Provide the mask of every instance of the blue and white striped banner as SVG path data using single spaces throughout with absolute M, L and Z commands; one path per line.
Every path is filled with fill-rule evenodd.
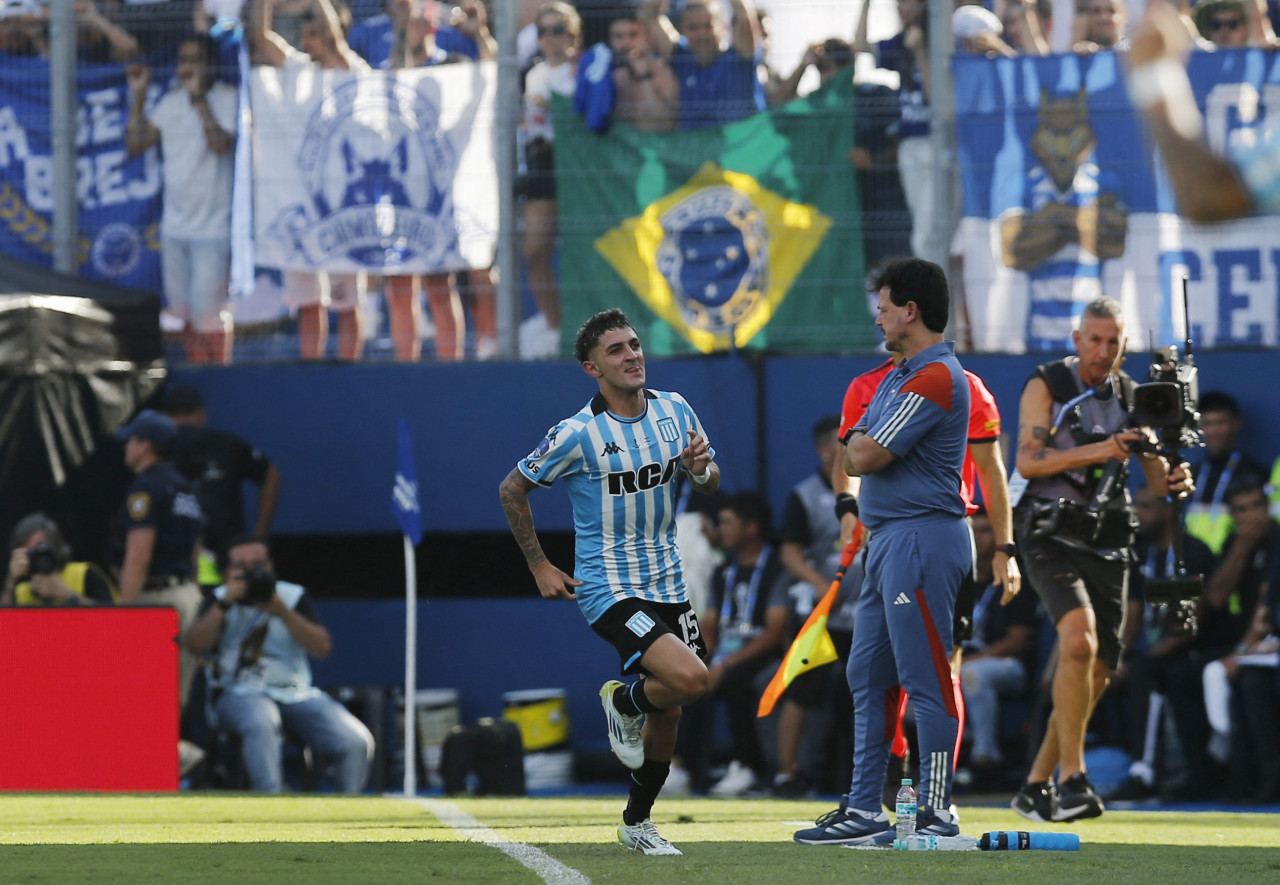
M 1179 280 L 1187 275 L 1192 336 L 1198 348 L 1280 343 L 1280 247 L 1280 218 L 1269 216 L 1211 226 L 1192 225 L 1175 216 L 1172 193 L 1126 94 L 1121 57 L 1111 53 L 992 60 L 965 58 L 956 61 L 955 93 L 960 167 L 964 191 L 963 216 L 953 249 L 961 255 L 968 320 L 974 346 L 981 351 L 1067 351 L 1072 320 L 1089 299 L 1104 293 L 1122 301 L 1129 319 L 1131 349 L 1176 342 L 1184 337 Z M 1211 144 L 1220 151 L 1253 137 L 1271 107 L 1280 107 L 1280 64 L 1274 54 L 1251 49 L 1194 54 L 1188 69 Z

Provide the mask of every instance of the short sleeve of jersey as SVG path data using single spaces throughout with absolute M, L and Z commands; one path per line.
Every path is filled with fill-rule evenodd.
M 526 478 L 542 486 L 550 486 L 556 479 L 581 469 L 583 461 L 578 431 L 582 428 L 580 423 L 570 419 L 561 422 L 549 430 L 532 452 L 518 463 L 517 467 Z
M 965 373 L 970 389 L 970 417 L 968 435 L 969 442 L 982 442 L 998 439 L 1001 435 L 1001 419 L 995 399 L 980 378 L 974 374 L 967 371 Z
M 125 504 L 125 533 L 138 528 L 155 528 L 157 524 L 157 513 L 165 491 L 162 482 L 157 482 L 152 476 L 140 476 L 129 489 Z
M 232 434 L 228 434 L 230 444 L 234 446 L 235 474 L 259 485 L 265 481 L 271 462 L 261 451 L 241 438 Z
M 322 626 L 322 622 L 317 609 L 310 594 L 304 590 L 294 607 L 294 611 L 300 615 L 318 626 Z
M 873 397 L 878 386 L 893 365 L 890 359 L 877 368 L 856 377 L 848 386 L 842 406 L 838 436 L 841 440 L 855 427 L 862 418 Z
M 906 381 L 869 433 L 872 439 L 900 458 L 904 455 L 953 408 L 953 395 L 952 378 L 945 363 L 936 362 L 926 364 Z
M 715 458 L 716 452 L 699 418 L 687 401 L 681 395 L 674 393 L 668 395 L 686 411 L 691 427 L 706 443 L 708 455 L 711 459 Z M 682 442 L 688 444 L 687 436 Z

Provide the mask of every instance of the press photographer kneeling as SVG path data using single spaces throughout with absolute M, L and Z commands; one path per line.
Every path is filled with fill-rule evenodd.
M 1078 355 L 1039 366 L 1025 386 L 1020 403 L 1017 471 L 1029 481 L 1015 511 L 1016 538 L 1025 576 L 1035 588 L 1057 629 L 1059 652 L 1052 690 L 1053 711 L 1027 781 L 1013 801 L 1014 810 L 1033 821 L 1062 821 L 1099 816 L 1104 809 L 1084 769 L 1084 737 L 1089 718 L 1121 656 L 1120 632 L 1125 609 L 1134 520 L 1125 481 L 1129 462 L 1136 458 L 1153 493 L 1183 497 L 1191 490 L 1190 467 L 1157 455 L 1157 438 L 1149 429 L 1130 427 L 1135 382 L 1121 370 L 1126 339 L 1120 303 L 1104 297 L 1088 303 L 1072 339 Z M 1056 786 L 1051 776 L 1060 768 Z
M 213 590 L 214 600 L 207 605 L 187 635 L 187 648 L 196 655 L 208 655 L 207 672 L 214 726 L 236 734 L 252 789 L 279 793 L 283 787 L 281 751 L 285 732 L 307 743 L 320 770 L 331 773 L 338 791 L 352 793 L 363 790 L 374 751 L 374 740 L 368 729 L 340 703 L 313 686 L 308 656 L 325 658 L 331 650 L 331 636 L 319 621 L 312 599 L 300 585 L 276 580 L 266 540 L 255 537 L 232 540 L 227 551 L 226 584 Z

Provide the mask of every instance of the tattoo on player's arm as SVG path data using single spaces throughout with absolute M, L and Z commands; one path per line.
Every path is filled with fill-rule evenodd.
M 526 491 L 508 479 L 500 485 L 500 498 L 513 535 L 531 569 L 547 559 L 537 538 L 529 505 Z

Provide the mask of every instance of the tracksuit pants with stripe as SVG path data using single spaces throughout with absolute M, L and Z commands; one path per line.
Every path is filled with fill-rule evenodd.
M 963 519 L 956 516 L 891 522 L 875 530 L 866 550 L 866 576 L 858 599 L 853 639 L 847 673 L 854 706 L 854 767 L 847 807 L 869 811 L 879 809 L 888 755 L 896 724 L 899 694 L 905 689 L 915 710 L 919 751 L 918 804 L 946 811 L 951 801 L 952 760 L 958 725 L 949 664 L 955 601 L 959 585 L 972 566 L 971 535 Z

